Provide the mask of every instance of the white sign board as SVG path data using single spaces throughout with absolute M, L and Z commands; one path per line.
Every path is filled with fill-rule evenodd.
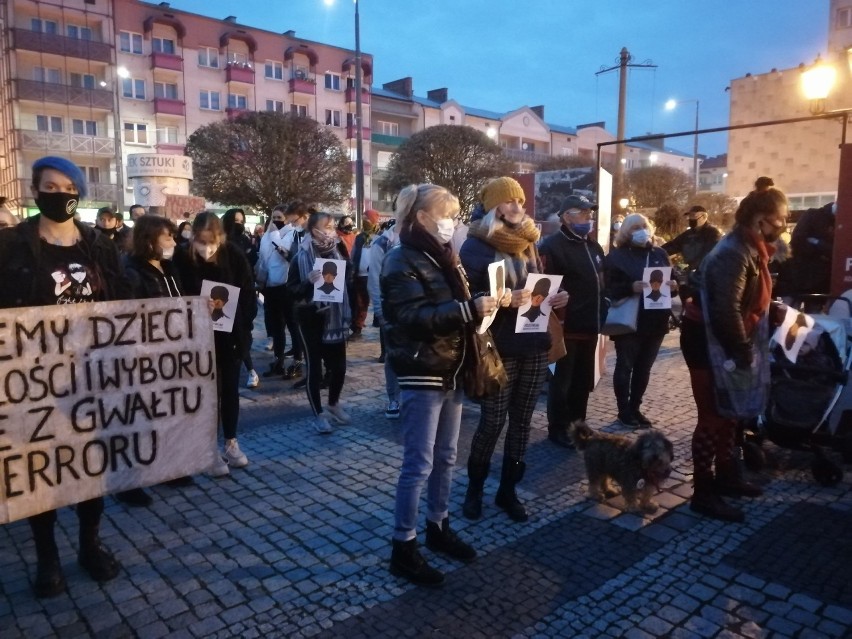
M 110 493 L 159 483 L 206 470 L 212 465 L 216 451 L 217 401 L 212 327 L 206 301 L 199 296 L 22 308 L 0 310 L 0 524 Z
M 347 263 L 345 260 L 325 259 L 316 259 L 314 265 L 314 269 L 320 271 L 321 277 L 315 284 L 313 302 L 321 302 L 342 303 L 343 301 Z
M 531 292 L 530 301 L 518 308 L 515 333 L 546 332 L 548 327 L 548 321 L 551 309 L 550 298 L 557 293 L 562 280 L 562 276 L 536 274 L 530 273 L 526 279 L 525 289 Z
M 193 176 L 192 159 L 187 156 L 163 154 L 128 154 L 127 159 L 127 178 L 150 177 L 174 177 L 192 180 Z

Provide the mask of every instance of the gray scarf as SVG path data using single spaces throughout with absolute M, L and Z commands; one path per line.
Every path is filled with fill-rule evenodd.
M 343 303 L 323 302 L 313 302 L 325 322 L 322 338 L 322 343 L 338 343 L 346 340 L 348 329 L 351 322 L 351 312 L 349 303 L 347 287 L 343 286 Z M 296 258 L 300 278 L 303 282 L 308 280 L 308 275 L 314 268 L 314 264 L 317 257 L 311 235 L 308 232 L 302 240 Z M 339 260 L 343 259 L 336 246 L 326 258 Z

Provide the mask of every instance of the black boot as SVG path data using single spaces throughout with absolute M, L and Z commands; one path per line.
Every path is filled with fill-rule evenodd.
M 716 491 L 712 475 L 703 476 L 698 475 L 694 476 L 694 493 L 690 501 L 690 509 L 695 512 L 718 520 L 736 523 L 742 523 L 745 518 L 743 511 L 725 503 Z
M 743 478 L 741 469 L 736 460 L 733 459 L 727 462 L 720 464 L 717 460 L 716 469 L 715 490 L 719 495 L 732 497 L 758 497 L 763 494 L 763 490 L 758 486 L 747 481 Z
M 505 510 L 511 519 L 518 522 L 524 522 L 529 519 L 523 504 L 518 498 L 515 491 L 515 485 L 522 480 L 525 470 L 526 464 L 521 461 L 504 458 L 502 467 L 500 484 L 495 499 L 495 505 Z
M 449 518 L 445 516 L 440 525 L 434 522 L 427 521 L 426 534 L 426 547 L 435 552 L 439 552 L 447 555 L 450 557 L 467 563 L 473 561 L 476 557 L 476 551 L 468 544 L 461 540 L 455 532 L 450 529 L 449 522 Z
M 389 569 L 392 575 L 404 578 L 415 584 L 433 587 L 441 586 L 444 581 L 444 574 L 429 566 L 425 559 L 419 554 L 416 538 L 408 541 L 392 540 L 392 554 Z
M 284 365 L 284 361 L 283 357 L 281 358 L 276 358 L 274 362 L 270 364 L 270 369 L 263 373 L 263 377 L 271 377 L 284 376 L 286 372 Z
M 468 461 L 468 472 L 469 482 L 463 506 L 463 516 L 468 519 L 475 520 L 480 518 L 482 514 L 482 503 L 484 483 L 490 471 L 490 464 L 475 464 L 470 458 Z
M 66 583 L 62 571 L 54 536 L 54 529 L 55 519 L 50 517 L 55 511 L 29 518 L 36 549 L 37 567 L 34 588 L 35 595 L 39 598 L 48 598 L 57 596 L 66 590 Z
M 80 547 L 78 555 L 78 564 L 87 571 L 92 579 L 98 582 L 106 582 L 117 576 L 120 569 L 120 564 L 102 543 L 99 538 L 99 524 L 100 516 L 97 521 L 91 522 L 80 521 Z

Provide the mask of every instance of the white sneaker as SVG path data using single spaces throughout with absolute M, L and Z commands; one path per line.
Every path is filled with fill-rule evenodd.
M 207 472 L 208 475 L 214 478 L 218 478 L 228 476 L 230 472 L 228 464 L 217 451 L 215 460 Z
M 315 419 L 315 429 L 317 433 L 322 434 L 327 434 L 332 433 L 334 429 L 325 417 L 324 414 L 319 414 Z
M 342 408 L 340 404 L 335 405 L 327 405 L 326 408 L 333 421 L 340 424 L 348 424 L 351 422 L 351 418 L 347 412 Z
M 273 338 L 269 337 L 267 343 L 265 347 L 265 349 L 270 351 L 274 348 L 274 343 Z
M 385 418 L 395 420 L 400 418 L 400 406 L 399 402 L 395 401 L 390 401 L 385 412 Z
M 236 468 L 241 468 L 247 466 L 249 462 L 246 455 L 240 450 L 238 443 L 236 439 L 229 439 L 225 441 L 224 456 L 229 466 Z
M 251 389 L 259 387 L 259 377 L 255 370 L 249 370 L 246 383 L 246 387 Z

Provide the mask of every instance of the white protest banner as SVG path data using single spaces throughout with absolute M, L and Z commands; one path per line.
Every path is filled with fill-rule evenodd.
M 0 310 L 0 524 L 110 493 L 155 484 L 208 469 L 216 453 L 217 397 L 213 333 L 207 301 L 200 296 L 62 305 Z

